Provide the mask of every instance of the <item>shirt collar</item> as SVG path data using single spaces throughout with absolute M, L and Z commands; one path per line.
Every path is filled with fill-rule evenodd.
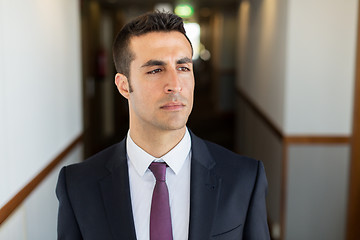
M 129 161 L 132 163 L 135 169 L 140 176 L 143 176 L 150 165 L 154 161 L 163 161 L 167 163 L 167 164 L 175 174 L 178 174 L 180 171 L 191 150 L 191 138 L 187 128 L 185 134 L 181 141 L 172 149 L 170 151 L 160 158 L 156 158 L 144 151 L 144 150 L 134 143 L 130 136 L 130 130 L 128 131 L 126 143 L 126 148 Z

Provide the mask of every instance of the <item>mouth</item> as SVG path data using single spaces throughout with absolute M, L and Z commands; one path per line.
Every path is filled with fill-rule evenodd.
M 182 110 L 185 106 L 186 105 L 180 102 L 170 102 L 160 107 L 160 109 L 168 111 L 178 111 Z

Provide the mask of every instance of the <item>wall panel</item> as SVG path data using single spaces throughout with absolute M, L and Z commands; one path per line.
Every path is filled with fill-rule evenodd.
M 82 132 L 81 75 L 80 42 L 80 10 L 78 1 L 64 0 L 48 1 L 44 0 L 34 1 L 19 0 L 7 1 L 1 0 L 0 32 L 1 30 L 0 45 L 1 66 L 0 71 L 1 104 L 0 109 L 0 142 L 3 147 L 0 152 L 0 182 L 8 182 L 5 188 L 0 189 L 0 208 L 34 177 L 77 136 Z
M 0 227 L 0 239 L 8 240 L 53 240 L 57 239 L 56 235 L 57 231 L 57 216 L 58 202 L 55 193 L 55 189 L 59 172 L 62 166 L 74 163 L 79 162 L 83 159 L 83 148 L 82 144 L 78 144 L 63 160 L 44 180 L 15 211 L 6 220 Z
M 348 182 L 349 162 L 349 153 L 350 149 L 348 145 L 338 145 L 334 146 L 318 145 L 301 145 L 299 146 L 290 146 L 288 153 L 288 181 L 286 219 L 286 239 L 296 240 L 311 239 L 320 239 L 335 240 L 344 239 L 345 235 L 345 225 Z
M 286 95 L 284 132 L 289 135 L 303 134 L 308 135 L 331 135 L 340 134 L 347 135 L 351 134 L 351 127 L 353 104 L 353 89 L 354 85 L 357 19 L 357 0 L 321 0 L 313 1 L 309 0 L 301 1 L 293 0 L 289 2 L 286 53 Z

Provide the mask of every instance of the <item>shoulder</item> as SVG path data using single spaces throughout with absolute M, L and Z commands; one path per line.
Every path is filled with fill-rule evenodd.
M 124 140 L 121 142 L 113 145 L 101 151 L 90 157 L 82 162 L 69 165 L 64 167 L 64 174 L 67 179 L 70 178 L 74 181 L 82 179 L 98 179 L 104 176 L 104 175 L 108 175 L 110 169 L 121 164 L 122 161 L 126 160 L 126 153 Z
M 233 164 L 235 165 L 240 164 L 253 165 L 257 165 L 259 161 L 253 158 L 243 155 L 241 155 L 215 143 L 205 140 L 203 140 L 207 147 L 211 155 L 215 158 L 216 162 L 221 161 L 221 162 L 225 161 L 228 164 Z
M 266 196 L 267 190 L 267 180 L 265 170 L 262 162 L 253 158 L 237 154 L 225 148 L 214 143 L 203 140 L 207 147 L 210 154 L 214 160 L 215 164 L 213 169 L 216 176 L 219 177 L 226 188 L 222 189 L 225 191 L 237 191 L 241 189 L 242 196 L 251 196 L 255 188 L 256 189 Z
M 257 172 L 259 167 L 263 166 L 262 165 L 261 161 L 255 159 L 250 157 L 238 154 L 215 143 L 204 140 L 203 140 L 207 147 L 211 156 L 212 156 L 216 164 L 217 168 L 222 168 L 227 170 L 231 170 L 232 169 L 238 172 L 240 168 L 241 169 L 241 171 L 247 170 L 245 171 Z
M 215 174 L 224 179 L 235 180 L 248 181 L 251 179 L 256 180 L 259 175 L 263 175 L 264 173 L 263 165 L 261 161 L 254 159 L 250 157 L 241 155 L 227 149 L 217 144 L 200 138 L 190 132 L 192 139 L 192 146 L 193 160 L 197 161 L 202 165 L 210 169 L 212 168 L 215 172 Z

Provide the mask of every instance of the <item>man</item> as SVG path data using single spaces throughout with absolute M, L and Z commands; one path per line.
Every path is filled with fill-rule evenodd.
M 164 239 L 168 240 L 245 239 L 269 239 L 269 235 L 266 217 L 265 199 L 267 184 L 263 166 L 261 162 L 237 155 L 215 144 L 200 139 L 186 128 L 186 123 L 192 109 L 194 86 L 191 43 L 185 34 L 182 19 L 173 14 L 156 12 L 143 15 L 124 26 L 116 38 L 113 49 L 115 66 L 118 72 L 115 77 L 115 83 L 119 92 L 128 100 L 129 107 L 130 125 L 127 137 L 121 142 L 99 153 L 82 163 L 65 167 L 61 170 L 56 191 L 59 200 L 58 239 L 82 239 L 157 240 Z M 162 177 L 157 176 L 158 172 L 163 172 Z

